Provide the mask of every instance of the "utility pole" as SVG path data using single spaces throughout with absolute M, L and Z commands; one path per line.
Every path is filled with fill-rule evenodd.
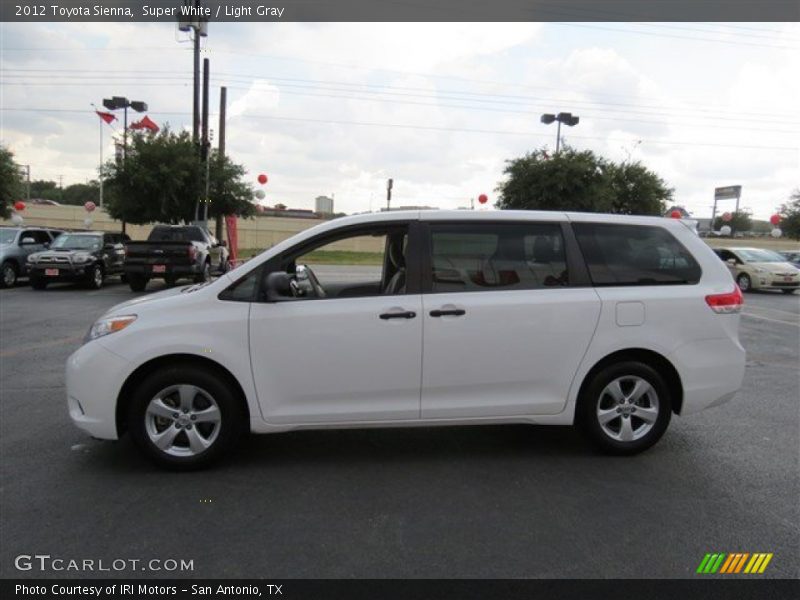
M 209 179 L 210 178 L 209 165 L 209 82 L 210 61 L 206 57 L 203 62 L 203 79 L 202 102 L 202 136 L 201 159 L 205 167 L 205 190 L 203 219 L 205 228 L 208 228 Z
M 219 154 L 220 167 L 224 166 L 225 154 L 225 136 L 226 106 L 227 88 L 223 85 L 220 90 L 219 136 L 218 156 Z M 223 216 L 219 213 L 216 217 L 215 232 L 215 236 L 218 240 L 222 240 L 223 226 Z
M 394 179 L 390 178 L 387 181 L 387 211 L 391 210 L 390 209 L 390 207 L 392 192 L 393 184 L 393 180 Z
M 199 87 L 200 77 L 200 30 L 199 26 L 194 28 L 193 51 L 193 59 L 194 63 L 193 68 L 193 140 L 196 145 L 198 142 L 200 125 L 199 102 L 199 95 L 200 91 Z M 199 12 L 200 6 L 200 0 L 195 0 L 195 7 Z

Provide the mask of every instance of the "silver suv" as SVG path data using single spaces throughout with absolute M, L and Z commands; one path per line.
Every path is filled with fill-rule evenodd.
M 27 255 L 49 248 L 50 244 L 62 231 L 45 228 L 25 227 L 0 227 L 0 288 L 13 287 L 19 277 L 27 276 Z

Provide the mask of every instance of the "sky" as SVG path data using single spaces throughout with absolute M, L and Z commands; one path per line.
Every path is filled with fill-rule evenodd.
M 317 195 L 335 195 L 335 210 L 350 213 L 376 210 L 385 205 L 387 177 L 394 180 L 392 204 L 461 208 L 484 192 L 494 203 L 505 162 L 538 148 L 555 149 L 556 126 L 539 123 L 541 113 L 571 112 L 581 118 L 576 128 L 562 128 L 563 141 L 578 149 L 590 149 L 610 159 L 640 161 L 674 187 L 674 200 L 698 217 L 710 217 L 715 186 L 742 185 L 742 206 L 767 219 L 800 184 L 800 25 L 789 23 L 495 23 L 211 23 L 201 54 L 211 62 L 211 129 L 217 142 L 219 87 L 228 86 L 227 154 L 247 168 L 247 180 L 258 189 L 257 175 L 268 174 L 263 204 L 312 209 Z M 150 119 L 174 129 L 192 128 L 192 43 L 170 23 L 2 23 L 0 31 L 0 142 L 13 150 L 18 164 L 30 164 L 32 179 L 62 180 L 64 186 L 96 178 L 101 150 L 108 160 L 123 126 L 102 124 L 90 105 L 113 95 L 148 102 Z M 720 204 L 721 211 L 734 208 L 730 202 Z

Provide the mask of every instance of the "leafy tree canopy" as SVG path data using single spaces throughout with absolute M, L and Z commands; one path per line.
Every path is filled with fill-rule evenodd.
M 782 205 L 779 211 L 781 217 L 781 221 L 779 226 L 785 235 L 791 239 L 800 240 L 800 187 L 790 195 L 790 201 Z
M 591 151 L 579 151 L 566 146 L 561 152 L 551 157 L 543 150 L 536 150 L 520 158 L 509 160 L 505 169 L 506 180 L 500 183 L 497 190 L 501 195 L 497 206 L 502 209 L 551 210 L 647 215 L 662 215 L 674 192 L 660 177 L 638 162 L 615 163 L 598 156 Z
M 19 166 L 14 162 L 12 152 L 3 146 L 0 146 L 0 216 L 5 218 L 9 216 L 13 203 L 22 198 L 23 190 L 23 185 L 22 178 Z
M 130 139 L 126 161 L 109 161 L 104 167 L 104 192 L 108 190 L 105 203 L 111 216 L 117 219 L 136 224 L 160 222 L 177 224 L 194 221 L 197 198 L 205 198 L 206 169 L 188 132 L 173 132 L 167 126 L 157 134 L 134 134 Z M 250 216 L 255 212 L 250 188 L 243 180 L 244 168 L 214 151 L 209 158 L 209 218 L 227 214 Z

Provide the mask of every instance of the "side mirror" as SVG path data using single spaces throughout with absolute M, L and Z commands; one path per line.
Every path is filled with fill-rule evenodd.
M 104 245 L 104 249 L 109 250 L 115 250 L 116 247 L 115 244 L 111 243 L 107 243 Z
M 727 265 L 733 267 L 737 266 L 735 265 L 737 264 L 735 259 L 731 258 L 730 258 L 726 260 Z
M 270 302 L 286 301 L 295 299 L 292 286 L 293 281 L 291 277 L 288 273 L 281 271 L 268 273 L 265 283 L 266 300 Z
M 21 238 L 20 245 L 24 246 L 27 245 L 34 245 L 38 242 L 32 237 L 26 236 L 26 237 Z
M 218 243 L 218 246 L 225 247 L 227 247 L 227 242 L 223 240 Z
M 50 247 L 50 242 L 46 242 L 43 244 L 44 248 L 49 249 Z

